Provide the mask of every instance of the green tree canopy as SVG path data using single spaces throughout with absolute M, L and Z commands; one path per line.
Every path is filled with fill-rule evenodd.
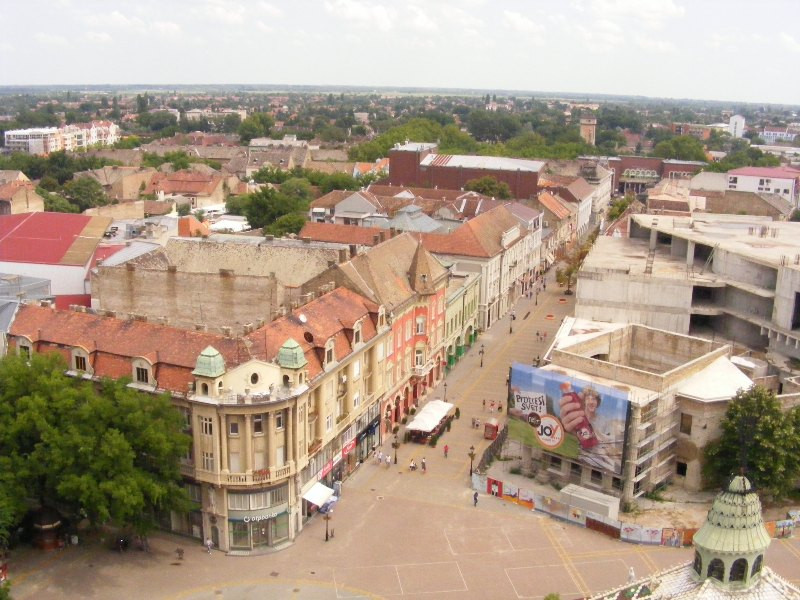
M 79 177 L 67 183 L 63 186 L 63 195 L 70 203 L 77 207 L 79 212 L 83 212 L 87 209 L 108 204 L 109 200 L 99 182 L 93 178 L 87 177 Z
M 293 177 L 282 183 L 280 187 L 280 193 L 294 200 L 306 203 L 312 199 L 313 195 L 313 191 L 310 182 L 305 178 Z
M 132 525 L 141 533 L 153 528 L 156 511 L 186 508 L 187 496 L 180 483 L 179 459 L 188 450 L 190 439 L 182 433 L 182 419 L 167 395 L 155 396 L 127 388 L 127 380 L 105 380 L 99 385 L 65 376 L 66 366 L 60 356 L 35 354 L 28 360 L 13 355 L 0 361 L 0 474 L 7 479 L 2 486 L 6 504 L 11 506 L 12 521 L 17 523 L 28 507 L 27 499 L 34 498 L 67 513 L 72 518 L 88 517 L 95 525 L 111 520 L 121 525 Z
M 301 213 L 306 209 L 306 205 L 301 201 L 290 198 L 273 189 L 265 188 L 250 195 L 246 205 L 245 212 L 249 225 L 254 229 L 267 227 L 286 214 Z
M 238 133 L 240 137 L 240 141 L 244 144 L 249 144 L 250 140 L 254 138 L 265 137 L 269 136 L 271 129 L 274 125 L 274 119 L 267 113 L 254 113 L 242 121 L 238 128 Z
M 465 184 L 464 189 L 468 191 L 474 191 L 498 199 L 508 199 L 512 196 L 510 188 L 507 183 L 498 181 L 494 176 L 485 176 L 484 177 L 467 181 Z
M 70 202 L 62 196 L 56 193 L 49 192 L 41 187 L 37 188 L 37 193 L 43 198 L 45 211 L 50 212 L 75 213 L 80 212 L 78 207 Z
M 755 386 L 747 390 L 740 390 L 729 404 L 721 424 L 722 436 L 706 447 L 703 472 L 708 484 L 716 488 L 725 486 L 733 475 L 737 475 L 746 461 L 745 474 L 757 488 L 778 497 L 783 497 L 794 488 L 800 474 L 800 408 L 796 407 L 786 413 L 781 410 L 780 402 L 771 391 L 759 386 Z
M 704 148 L 702 142 L 691 136 L 677 136 L 657 143 L 653 150 L 654 155 L 662 158 L 669 159 L 687 160 L 696 161 L 705 161 L 706 159 Z
M 281 237 L 291 233 L 298 234 L 304 225 L 307 219 L 303 214 L 296 213 L 292 213 L 281 216 L 270 225 L 264 228 L 264 233 L 273 235 L 277 237 Z

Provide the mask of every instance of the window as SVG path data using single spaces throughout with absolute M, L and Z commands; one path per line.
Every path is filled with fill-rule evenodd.
M 687 475 L 688 467 L 687 463 L 679 461 L 676 464 L 676 475 L 681 476 L 685 477 Z
M 560 457 L 555 456 L 551 456 L 550 459 L 550 468 L 558 470 L 560 470 L 562 466 L 562 462 Z
M 751 577 L 757 573 L 761 571 L 763 559 L 763 555 L 758 555 L 760 556 L 757 556 L 753 564 L 753 566 L 751 572 Z
M 270 491 L 271 495 L 271 505 L 275 505 L 287 502 L 288 496 L 288 486 L 284 485 L 283 487 L 275 488 Z
M 388 357 L 392 355 L 393 353 L 394 345 L 394 341 L 393 334 L 391 333 L 387 336 L 386 351 L 386 356 Z
M 724 576 L 724 564 L 722 560 L 715 558 L 709 564 L 707 572 L 707 577 L 716 579 L 723 582 Z
M 360 405 L 360 396 L 359 392 L 355 392 L 354 396 L 353 397 L 353 404 L 354 408 L 358 408 Z
M 74 358 L 74 366 L 75 370 L 82 371 L 86 371 L 86 367 L 87 363 L 85 356 L 76 355 Z
M 360 376 L 360 361 L 357 360 L 353 362 L 352 367 L 353 379 L 358 379 Z
M 693 566 L 694 571 L 699 575 L 703 574 L 702 573 L 702 558 L 699 553 L 700 552 L 695 551 L 695 556 Z
M 361 342 L 361 325 L 360 323 L 356 325 L 355 324 L 354 333 L 354 344 L 360 344 Z
M 415 363 L 414 363 L 416 367 L 420 367 L 424 366 L 425 362 L 424 349 L 416 349 L 415 352 Z
M 571 464 L 570 462 L 570 472 L 572 476 L 575 476 L 580 477 L 582 473 L 582 469 L 580 464 L 572 462 Z
M 138 383 L 145 383 L 145 384 L 149 382 L 149 369 L 142 367 L 136 367 L 135 372 L 135 381 Z
M 18 347 L 18 352 L 19 356 L 26 358 L 30 358 L 31 352 L 31 347 L 27 345 L 20 344 Z
M 253 434 L 263 434 L 263 415 L 259 414 L 253 416 Z
M 214 456 L 213 452 L 208 452 L 204 451 L 202 454 L 202 467 L 204 470 L 211 471 L 215 470 L 215 465 Z
M 285 450 L 284 446 L 277 446 L 276 449 L 276 466 L 281 467 L 285 465 Z
M 250 494 L 250 508 L 254 509 L 269 508 L 269 491 L 262 491 L 260 492 L 255 492 Z
M 743 558 L 739 558 L 733 562 L 730 571 L 729 577 L 729 581 L 733 582 L 736 581 L 744 581 L 748 571 L 748 565 L 747 560 Z
M 418 335 L 423 335 L 425 332 L 425 317 L 417 317 L 416 321 L 415 332 Z
M 249 494 L 239 493 L 228 493 L 228 508 L 232 510 L 246 510 L 250 509 L 249 498 Z
M 239 425 L 238 421 L 231 421 L 229 424 L 229 432 L 230 436 L 238 436 L 239 434 Z
M 281 430 L 284 428 L 284 415 L 283 410 L 279 412 L 275 413 L 275 423 L 276 429 Z
M 203 435 L 209 436 L 213 435 L 213 423 L 212 418 L 204 417 L 199 417 L 200 423 L 200 429 Z
M 680 432 L 684 434 L 690 435 L 691 434 L 693 418 L 691 414 L 681 413 L 680 424 Z
M 380 362 L 384 359 L 384 346 L 382 342 L 376 345 L 376 360 Z
M 327 415 L 326 418 L 326 432 L 330 432 L 332 430 L 333 426 L 333 416 L 331 415 Z
M 621 490 L 622 488 L 622 483 L 621 479 L 617 477 L 613 477 L 612 480 L 612 488 L 616 490 Z
M 334 349 L 333 342 L 329 341 L 326 345 L 325 354 L 325 362 L 328 364 L 334 362 Z
M 199 503 L 202 502 L 202 497 L 201 486 L 197 484 L 190 483 L 186 483 L 185 486 L 189 495 L 191 501 Z
M 411 338 L 412 326 L 411 322 L 410 320 L 406 322 L 405 327 L 405 340 L 407 341 Z
M 257 384 L 259 380 L 259 376 L 258 373 L 252 373 L 250 377 L 250 382 L 252 385 L 256 385 Z
M 602 472 L 594 469 L 592 469 L 591 472 L 591 482 L 594 484 L 598 485 L 602 485 L 602 478 L 603 480 Z

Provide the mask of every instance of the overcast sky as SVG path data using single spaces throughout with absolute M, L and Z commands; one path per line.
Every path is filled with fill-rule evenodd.
M 167 84 L 226 83 L 445 87 L 601 93 L 800 104 L 800 0 L 182 0 L 1 0 L 0 84 Z

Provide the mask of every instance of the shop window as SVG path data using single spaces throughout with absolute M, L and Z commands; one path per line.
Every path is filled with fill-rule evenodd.
M 232 510 L 250 510 L 249 495 L 241 493 L 232 493 L 228 492 L 228 508 Z
M 693 416 L 691 414 L 681 413 L 680 424 L 680 432 L 687 435 L 691 435 L 692 427 Z
M 688 467 L 687 463 L 679 461 L 676 464 L 676 475 L 681 476 L 685 477 L 687 475 Z
M 249 524 L 241 521 L 229 521 L 230 533 L 230 548 L 250 549 Z
M 272 529 L 272 544 L 288 539 L 289 535 L 289 517 L 288 513 L 284 513 L 279 515 L 270 521 Z
M 259 414 L 253 416 L 253 434 L 263 434 L 263 415 Z
M 261 491 L 259 492 L 255 492 L 250 494 L 250 508 L 254 510 L 256 509 L 269 508 L 269 491 Z

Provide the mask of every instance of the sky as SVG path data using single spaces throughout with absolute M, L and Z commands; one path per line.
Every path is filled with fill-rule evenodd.
M 461 88 L 634 95 L 764 103 L 800 104 L 800 0 L 134 0 L 1 0 L 0 85 L 168 84 L 267 84 Z

